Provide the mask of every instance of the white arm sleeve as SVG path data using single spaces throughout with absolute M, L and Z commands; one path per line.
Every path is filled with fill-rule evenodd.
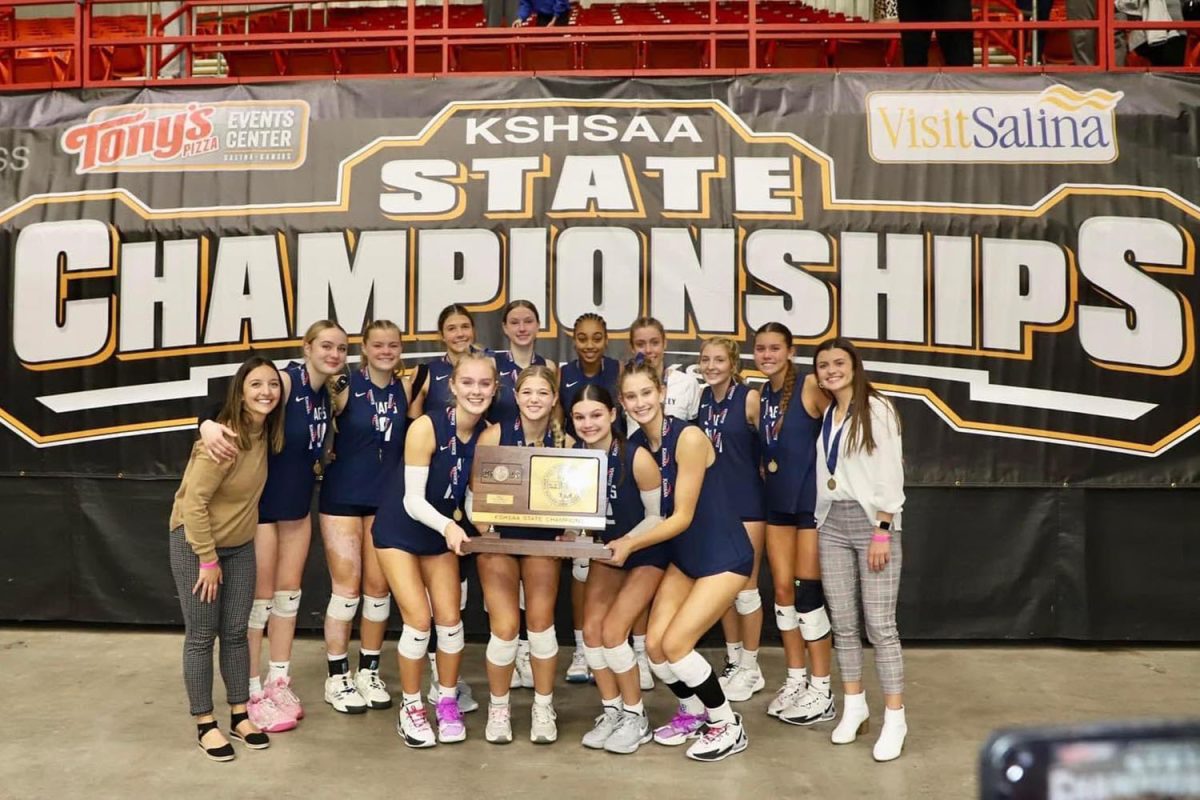
M 651 490 L 639 492 L 642 501 L 645 513 L 644 519 L 632 528 L 626 535 L 632 537 L 636 537 L 650 530 L 662 521 L 661 512 L 661 485 Z
M 410 517 L 432 529 L 444 537 L 445 528 L 453 521 L 438 512 L 429 502 L 425 496 L 429 472 L 429 466 L 404 466 L 405 490 L 403 505 Z

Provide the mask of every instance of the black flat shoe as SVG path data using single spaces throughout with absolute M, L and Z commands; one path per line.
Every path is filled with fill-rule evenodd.
M 244 721 L 248 721 L 248 712 L 241 713 L 231 713 L 231 721 L 229 738 L 242 743 L 249 749 L 259 750 L 268 748 L 270 744 L 269 736 L 260 730 L 242 735 L 238 730 L 238 726 Z
M 234 747 L 228 742 L 216 747 L 206 747 L 201 740 L 206 733 L 219 727 L 216 721 L 197 723 L 198 739 L 198 745 L 200 748 L 210 760 L 221 762 L 232 761 L 235 757 Z

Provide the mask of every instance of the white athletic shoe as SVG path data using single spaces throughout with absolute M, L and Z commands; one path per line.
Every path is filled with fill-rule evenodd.
M 511 706 L 507 704 L 497 705 L 489 703 L 488 710 L 488 717 L 485 729 L 485 738 L 489 743 L 498 744 L 507 744 L 512 742 L 513 738 L 511 723 Z
M 807 683 L 803 681 L 796 681 L 789 677 L 776 693 L 767 708 L 767 714 L 772 717 L 779 717 L 781 712 L 796 701 L 807 689 Z
M 739 664 L 736 662 L 732 662 L 726 659 L 721 673 L 718 677 L 718 681 L 724 691 L 728 682 L 739 669 Z
M 552 705 L 536 703 L 532 704 L 532 715 L 530 737 L 531 742 L 535 744 L 549 744 L 556 741 L 558 735 L 556 723 L 556 713 Z
M 592 749 L 604 749 L 606 741 L 614 733 L 622 718 L 623 712 L 620 707 L 605 706 L 602 713 L 596 717 L 594 728 L 582 737 L 582 746 Z
M 392 700 L 387 690 L 386 684 L 380 679 L 378 670 L 359 669 L 355 675 L 354 681 L 355 687 L 371 709 L 382 709 L 391 708 Z
M 741 715 L 736 713 L 734 721 L 726 723 L 710 723 L 705 727 L 702 737 L 688 748 L 685 755 L 694 760 L 709 762 L 718 761 L 743 751 L 748 745 L 748 739 L 743 728 Z
M 328 677 L 325 682 L 324 697 L 325 702 L 329 704 L 338 712 L 350 714 L 356 714 L 365 713 L 368 707 L 367 702 L 358 691 L 349 674 L 342 674 Z
M 641 745 L 648 743 L 654 737 L 646 715 L 622 711 L 621 720 L 617 727 L 605 742 L 604 749 L 608 752 L 618 754 L 631 754 L 637 751 Z
M 781 712 L 778 718 L 782 721 L 790 724 L 805 726 L 833 720 L 836 716 L 836 709 L 832 694 L 820 690 L 810 685 L 807 691 Z
M 654 689 L 654 677 L 649 662 L 648 657 L 645 651 L 636 652 L 636 661 L 639 674 L 640 687 L 642 691 L 649 691 Z
M 574 652 L 569 666 L 566 673 L 566 681 L 569 683 L 587 683 L 590 679 L 590 672 L 582 649 L 576 648 Z
M 460 713 L 470 713 L 479 709 L 479 703 L 474 699 L 472 689 L 460 675 L 456 687 L 456 697 Z M 436 706 L 440 698 L 438 674 L 435 662 L 431 656 L 430 662 L 431 668 L 431 681 L 427 699 L 430 704 Z
M 733 674 L 726 682 L 723 688 L 727 699 L 732 702 L 742 702 L 750 699 L 753 695 L 765 687 L 765 681 L 760 668 L 756 666 L 751 668 L 739 666 Z
M 522 640 L 519 644 L 512 678 L 510 682 L 510 688 L 522 688 L 533 689 L 534 683 L 531 662 L 531 655 L 529 645 L 527 641 Z
M 426 748 L 436 746 L 437 740 L 434 732 L 428 720 L 426 710 L 423 704 L 402 704 L 398 717 L 396 726 L 397 732 L 402 738 L 406 746 L 413 748 Z

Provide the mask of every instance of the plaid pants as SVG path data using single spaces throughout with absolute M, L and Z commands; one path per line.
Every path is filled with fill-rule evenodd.
M 895 613 L 902 566 L 901 532 L 892 532 L 890 561 L 881 572 L 873 572 L 868 568 L 867 553 L 874 527 L 859 504 L 853 501 L 838 501 L 833 503 L 818 531 L 822 579 L 830 616 L 841 680 L 845 682 L 857 682 L 862 680 L 862 639 L 860 625 L 860 601 L 867 637 L 875 649 L 876 667 L 884 694 L 903 693 L 903 660 Z

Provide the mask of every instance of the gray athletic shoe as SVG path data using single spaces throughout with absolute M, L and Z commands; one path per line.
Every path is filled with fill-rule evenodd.
M 643 714 L 637 714 L 623 711 L 619 724 L 613 732 L 604 743 L 604 749 L 608 752 L 618 754 L 631 754 L 637 751 L 641 745 L 649 742 L 653 736 L 647 717 Z
M 591 749 L 604 749 L 606 742 L 619 725 L 623 713 L 620 707 L 605 706 L 602 713 L 595 718 L 595 725 L 582 739 L 582 745 Z

